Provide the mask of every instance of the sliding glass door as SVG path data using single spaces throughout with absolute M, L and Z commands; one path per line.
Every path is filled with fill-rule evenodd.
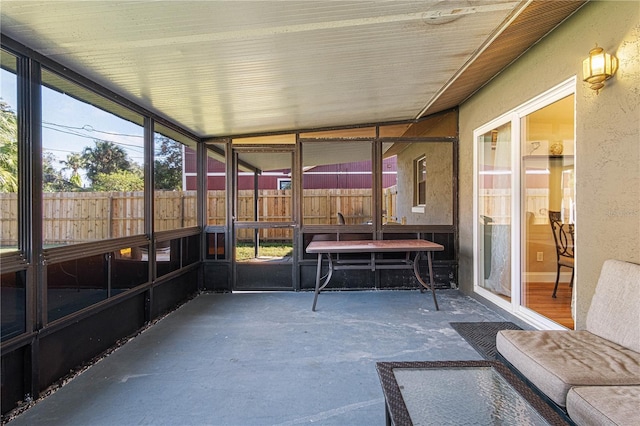
M 493 302 L 541 328 L 574 328 L 571 308 L 575 293 L 573 289 L 576 282 L 573 265 L 575 260 L 574 250 L 577 232 L 576 220 L 575 163 L 576 153 L 574 113 L 574 95 L 575 81 L 572 79 L 474 131 L 475 178 L 474 183 L 474 201 L 475 291 Z

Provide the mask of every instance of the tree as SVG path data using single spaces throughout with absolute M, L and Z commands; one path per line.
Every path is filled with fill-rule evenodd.
M 182 166 L 183 168 L 182 144 L 164 136 L 156 136 L 156 146 L 160 140 L 160 149 L 155 153 L 154 170 L 154 188 L 160 190 L 182 190 Z
M 125 150 L 111 142 L 99 140 L 94 140 L 94 147 L 89 147 L 85 148 L 81 158 L 85 163 L 84 167 L 87 172 L 87 176 L 93 183 L 97 175 L 102 174 L 109 174 L 125 170 L 132 170 L 132 165 Z
M 62 170 L 71 170 L 71 175 L 69 179 L 69 182 L 78 187 L 82 186 L 81 176 L 80 178 L 79 170 L 85 166 L 85 162 L 81 154 L 77 153 L 72 153 L 67 155 L 67 160 L 61 160 L 60 163 L 64 166 Z
M 52 153 L 48 152 L 43 152 L 42 159 L 42 176 L 43 192 L 68 192 L 76 189 L 75 185 L 65 178 L 61 171 L 55 169 L 53 164 L 58 161 Z
M 18 192 L 18 154 L 17 131 L 17 117 L 6 102 L 0 100 L 0 192 Z
M 129 170 L 121 170 L 108 174 L 104 173 L 100 173 L 94 177 L 92 188 L 96 191 L 102 191 L 106 192 L 117 191 L 139 191 L 144 190 L 144 177 L 140 170 L 133 171 Z

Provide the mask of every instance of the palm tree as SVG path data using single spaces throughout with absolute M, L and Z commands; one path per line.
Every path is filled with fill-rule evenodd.
M 60 163 L 64 165 L 63 171 L 67 170 L 71 170 L 71 175 L 69 181 L 74 185 L 78 187 L 82 186 L 81 178 L 78 170 L 85 167 L 85 161 L 82 155 L 78 153 L 72 153 L 68 154 L 66 160 L 61 160 Z
M 0 192 L 18 192 L 18 155 L 17 132 L 17 117 L 6 102 L 0 101 Z
M 109 141 L 94 140 L 94 147 L 86 147 L 82 155 L 82 160 L 85 161 L 84 166 L 87 172 L 87 177 L 93 182 L 95 178 L 98 174 L 110 174 L 122 170 L 130 170 L 132 166 L 124 149 Z

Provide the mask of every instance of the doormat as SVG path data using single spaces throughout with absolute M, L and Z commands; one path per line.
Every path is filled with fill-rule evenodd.
M 497 360 L 496 341 L 496 335 L 499 330 L 518 330 L 522 329 L 512 322 L 451 322 L 450 325 L 479 353 L 487 360 Z

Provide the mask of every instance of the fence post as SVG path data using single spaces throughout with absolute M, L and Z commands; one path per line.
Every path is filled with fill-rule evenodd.
M 180 224 L 181 222 L 181 228 L 184 228 L 185 218 L 185 200 L 184 191 L 181 191 L 181 219 Z
M 113 219 L 113 196 L 110 192 L 108 199 L 108 213 L 107 211 L 108 222 L 107 227 L 108 225 L 108 237 L 110 238 L 114 238 L 113 233 L 113 223 L 112 225 Z

